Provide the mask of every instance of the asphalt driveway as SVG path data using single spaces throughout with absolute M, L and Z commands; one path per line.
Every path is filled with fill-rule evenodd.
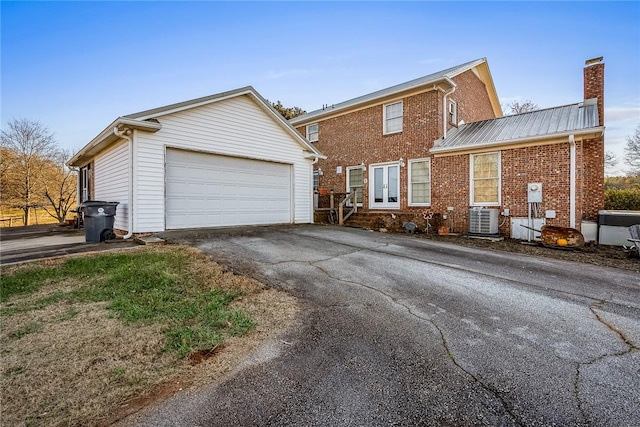
M 301 298 L 306 307 L 296 327 L 266 346 L 229 378 L 194 394 L 181 394 L 125 422 L 145 426 L 191 425 L 195 426 L 302 425 L 308 426 L 471 425 L 553 425 L 640 426 L 640 276 L 626 271 L 449 245 L 407 235 L 391 235 L 341 227 L 297 226 L 252 228 L 204 232 L 166 233 L 165 239 L 197 246 L 219 262 Z

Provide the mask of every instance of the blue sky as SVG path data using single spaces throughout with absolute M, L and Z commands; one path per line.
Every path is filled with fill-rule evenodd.
M 582 70 L 586 59 L 604 55 L 605 67 L 606 148 L 622 159 L 625 140 L 640 123 L 640 2 L 210 2 L 1 2 L 1 119 L 3 128 L 10 119 L 24 117 L 44 123 L 55 135 L 60 145 L 76 152 L 118 116 L 250 85 L 270 100 L 310 111 L 482 57 L 487 58 L 501 102 L 530 99 L 542 108 L 578 102 L 583 98 Z

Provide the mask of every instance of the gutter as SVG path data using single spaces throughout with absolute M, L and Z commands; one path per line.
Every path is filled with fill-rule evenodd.
M 113 134 L 128 141 L 128 173 L 129 177 L 128 202 L 128 233 L 122 238 L 126 240 L 133 236 L 133 179 L 134 175 L 133 164 L 134 166 L 133 157 L 133 139 L 129 136 L 133 132 L 130 128 L 123 128 L 122 132 L 117 126 L 113 128 Z
M 552 134 L 538 135 L 530 137 L 519 138 L 504 140 L 496 142 L 488 142 L 477 144 L 472 144 L 439 148 L 435 145 L 429 152 L 432 154 L 464 152 L 488 148 L 500 148 L 501 146 L 515 144 L 523 144 L 533 142 L 537 142 L 546 140 L 561 139 L 555 143 L 562 143 L 568 141 L 564 138 L 568 138 L 570 135 L 579 136 L 583 136 L 592 134 L 596 137 L 600 136 L 604 133 L 605 127 L 603 126 L 577 131 L 573 130 Z M 442 142 L 440 138 L 435 143 Z
M 115 120 L 87 144 L 67 162 L 67 166 L 81 166 L 77 163 L 86 155 L 91 155 L 95 154 L 107 145 L 108 140 L 114 136 L 113 128 L 120 128 L 124 126 L 132 130 L 137 129 L 154 133 L 161 129 L 162 125 L 160 123 L 151 121 L 143 121 L 122 117 Z

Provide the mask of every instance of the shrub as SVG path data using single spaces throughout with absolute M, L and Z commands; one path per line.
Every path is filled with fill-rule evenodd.
M 640 210 L 640 189 L 635 188 L 621 189 L 616 189 L 610 188 L 605 191 L 605 209 L 614 210 Z

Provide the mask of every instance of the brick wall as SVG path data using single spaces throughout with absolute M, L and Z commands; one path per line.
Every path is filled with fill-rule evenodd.
M 585 178 L 581 188 L 583 197 L 583 211 L 581 215 L 581 219 L 590 220 L 597 220 L 598 211 L 604 209 L 604 138 L 585 140 L 582 144 L 584 148 L 583 164 Z
M 442 136 L 443 118 L 443 93 L 438 89 L 403 97 L 403 132 L 383 136 L 383 103 L 346 114 L 318 121 L 319 125 L 319 139 L 314 144 L 328 159 L 319 161 L 317 167 L 322 169 L 323 174 L 319 179 L 320 188 L 342 192 L 346 191 L 347 167 L 365 163 L 367 167 L 363 177 L 368 180 L 368 165 L 377 163 L 394 162 L 401 158 L 405 160 L 428 157 L 434 141 Z M 450 97 L 458 103 L 458 120 L 469 122 L 494 117 L 489 98 L 483 83 L 471 70 L 454 77 L 458 89 Z M 408 169 L 405 165 L 400 172 L 401 209 L 408 209 L 407 200 Z M 368 209 L 368 184 L 365 184 L 364 199 L 364 210 Z M 302 135 L 306 135 L 306 126 L 296 128 Z M 338 166 L 342 166 L 342 173 L 337 175 L 336 170 Z M 432 181 L 436 176 L 432 171 Z
M 583 161 L 585 174 L 585 178 L 582 184 L 581 191 L 583 198 L 583 210 L 581 214 L 581 219 L 592 220 L 597 220 L 598 210 L 604 209 L 604 137 L 584 141 L 584 157 Z M 584 100 L 598 98 L 598 106 L 599 122 L 600 126 L 604 126 L 605 122 L 604 109 L 604 64 L 601 57 L 595 59 L 586 61 L 587 66 L 584 69 Z

